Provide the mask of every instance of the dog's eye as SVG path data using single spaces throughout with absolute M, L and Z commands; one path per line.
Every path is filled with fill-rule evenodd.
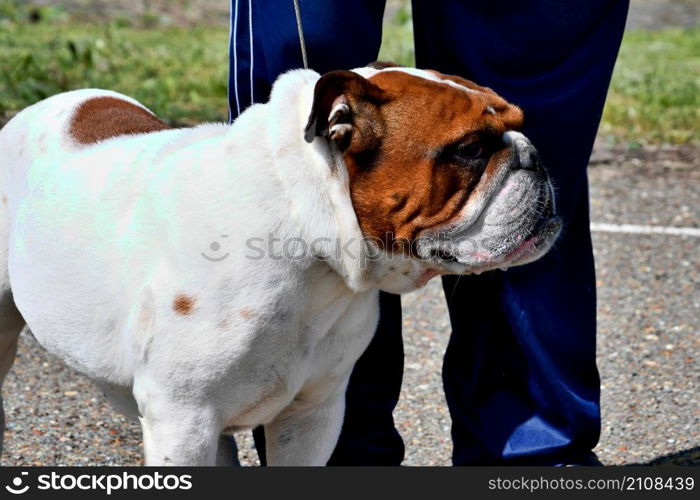
M 475 159 L 479 158 L 484 154 L 485 150 L 483 145 L 479 141 L 469 143 L 465 144 L 461 144 L 456 148 L 455 155 L 463 159 Z
M 446 163 L 467 168 L 484 168 L 488 159 L 495 151 L 494 142 L 489 134 L 483 133 L 478 134 L 473 134 L 459 141 L 445 147 L 441 153 L 441 159 Z

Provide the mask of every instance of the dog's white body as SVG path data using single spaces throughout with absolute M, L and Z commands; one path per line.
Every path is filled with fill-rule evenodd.
M 100 384 L 128 410 L 132 387 L 144 427 L 147 464 L 213 462 L 220 429 L 274 423 L 267 427 L 270 463 L 324 464 L 336 441 L 344 406 L 344 391 L 351 369 L 371 339 L 378 318 L 377 290 L 369 287 L 357 254 L 350 255 L 362 240 L 342 176 L 331 175 L 326 151 L 306 145 L 302 128 L 309 108 L 315 73 L 298 72 L 285 78 L 268 105 L 250 108 L 233 126 L 211 125 L 117 138 L 87 148 L 72 146 L 66 124 L 76 106 L 93 96 L 117 94 L 89 90 L 57 95 L 23 111 L 0 135 L 2 190 L 6 195 L 2 231 L 9 234 L 9 277 L 15 302 L 39 343 Z M 262 247 L 291 240 L 326 245 L 325 251 L 342 259 L 323 262 L 307 253 L 277 244 L 272 252 L 297 252 L 291 268 L 287 258 L 260 258 Z M 192 310 L 184 315 L 173 308 L 174 297 L 185 296 Z M 209 248 L 218 242 L 218 253 Z
M 5 246 L 0 252 L 0 381 L 11 366 L 18 334 L 25 321 L 42 345 L 101 386 L 121 410 L 141 418 L 147 464 L 215 464 L 221 433 L 265 423 L 269 464 L 325 464 L 334 448 L 342 422 L 345 390 L 353 365 L 371 340 L 378 318 L 378 288 L 401 293 L 422 284 L 432 264 L 420 259 L 367 259 L 367 247 L 349 195 L 348 174 L 327 141 L 304 142 L 304 130 L 319 74 L 301 70 L 288 73 L 277 81 L 269 103 L 250 107 L 232 126 L 217 124 L 116 137 L 89 145 L 77 144 L 68 130 L 78 106 L 94 97 L 114 97 L 139 105 L 127 97 L 103 90 L 85 90 L 56 95 L 22 111 L 0 133 L 0 243 Z M 517 173 L 514 192 L 531 187 L 530 173 Z M 466 272 L 468 266 L 450 262 L 452 272 Z M 503 182 L 510 167 L 503 165 L 498 183 Z

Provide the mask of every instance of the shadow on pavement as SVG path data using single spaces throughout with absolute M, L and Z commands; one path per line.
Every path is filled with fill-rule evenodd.
M 688 466 L 700 466 L 700 447 L 695 447 L 690 449 L 681 451 L 671 454 L 658 457 L 646 463 L 630 464 L 628 465 L 640 465 L 663 466 L 673 465 Z

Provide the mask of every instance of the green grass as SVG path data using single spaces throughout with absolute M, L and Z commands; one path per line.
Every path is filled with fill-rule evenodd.
M 114 25 L 106 26 L 38 23 L 33 25 L 6 23 L 0 26 L 0 116 L 19 109 L 56 93 L 77 88 L 94 87 L 116 90 L 136 98 L 173 124 L 182 125 L 192 124 L 207 120 L 225 120 L 227 115 L 227 49 L 228 29 L 212 27 L 191 29 L 179 28 L 166 28 L 155 30 L 142 30 Z
M 700 144 L 700 26 L 692 29 L 673 29 L 657 31 L 630 31 L 625 35 L 611 85 L 605 110 L 601 130 L 633 145 L 640 143 L 691 143 Z
M 117 23 L 107 26 L 77 25 L 64 21 L 29 24 L 4 20 L 0 11 L 0 118 L 53 94 L 74 88 L 97 87 L 115 90 L 135 97 L 171 123 L 181 125 L 226 118 L 227 46 L 227 29 L 223 27 L 139 29 Z M 700 28 L 648 32 L 638 31 L 626 33 L 603 118 L 602 132 L 628 144 L 659 143 L 700 143 Z M 411 18 L 408 10 L 400 9 L 395 18 L 385 29 L 381 58 L 412 66 L 414 59 Z
M 413 40 L 413 30 L 410 6 L 405 3 L 396 13 L 389 23 L 383 27 L 382 45 L 379 55 L 379 60 L 386 61 L 391 61 L 401 65 L 411 67 L 415 65 L 415 54 Z

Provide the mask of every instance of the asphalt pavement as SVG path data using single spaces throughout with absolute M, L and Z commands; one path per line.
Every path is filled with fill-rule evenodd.
M 602 382 L 603 429 L 597 453 L 605 464 L 638 464 L 655 463 L 700 464 L 700 237 L 657 234 L 653 228 L 666 227 L 700 228 L 700 172 L 694 164 L 699 155 L 697 150 L 678 161 L 665 161 L 654 156 L 603 152 L 590 168 L 592 221 L 612 225 L 612 232 L 593 232 L 598 274 L 598 359 Z M 39 347 L 29 333 L 23 333 L 17 361 L 5 384 L 4 393 L 8 424 L 2 461 L 3 465 L 134 465 L 142 463 L 140 427 L 118 415 L 88 380 L 69 369 Z M 406 358 L 404 387 L 395 418 L 407 445 L 405 465 L 450 465 L 450 420 L 442 391 L 440 369 L 450 327 L 439 281 L 433 280 L 427 287 L 404 297 Z M 238 436 L 242 464 L 258 463 L 248 432 Z M 615 226 L 631 223 L 646 230 L 635 233 L 614 232 Z

